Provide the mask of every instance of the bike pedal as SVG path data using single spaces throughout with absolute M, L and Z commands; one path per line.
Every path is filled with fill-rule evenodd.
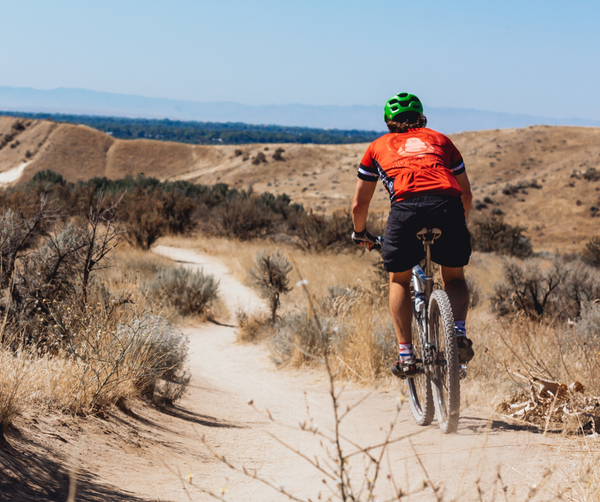
M 467 371 L 468 369 L 467 364 L 460 364 L 459 367 L 459 377 L 461 381 L 467 377 Z
M 397 364 L 392 367 L 391 370 L 394 375 L 400 379 L 404 380 L 405 379 L 413 376 L 419 374 L 424 373 L 424 368 L 417 365 L 422 361 L 418 359 L 418 362 L 408 367 L 408 371 L 403 371 L 399 368 Z

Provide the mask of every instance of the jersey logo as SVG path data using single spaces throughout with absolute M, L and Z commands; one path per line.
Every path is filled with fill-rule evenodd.
M 419 138 L 413 138 L 408 138 L 404 144 L 399 147 L 398 152 L 399 157 L 410 157 L 423 155 L 429 153 L 434 153 L 435 150 L 431 144 L 427 142 L 425 142 Z

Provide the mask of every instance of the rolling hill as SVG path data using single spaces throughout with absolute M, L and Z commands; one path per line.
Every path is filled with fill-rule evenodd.
M 335 210 L 349 208 L 354 190 L 357 166 L 365 149 L 366 144 L 336 145 L 263 144 L 203 146 L 151 140 L 119 140 L 88 127 L 47 121 L 0 117 L 0 184 L 8 185 L 28 181 L 37 171 L 48 169 L 61 173 L 68 181 L 85 180 L 95 176 L 115 178 L 142 173 L 163 180 L 183 179 L 204 184 L 223 182 L 235 187 L 289 194 L 294 201 L 320 212 L 330 213 Z M 600 170 L 600 128 L 551 126 L 534 126 L 520 129 L 506 129 L 459 133 L 450 136 L 463 154 L 476 198 L 472 218 L 492 213 L 503 214 L 508 222 L 526 227 L 536 251 L 578 251 L 593 236 L 600 233 Z M 389 205 L 387 194 L 380 185 L 372 206 L 374 213 L 384 215 Z

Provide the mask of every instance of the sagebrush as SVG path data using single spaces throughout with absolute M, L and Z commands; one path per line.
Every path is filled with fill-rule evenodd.
M 183 267 L 176 266 L 160 269 L 147 286 L 148 295 L 174 308 L 182 315 L 209 315 L 211 306 L 217 301 L 219 283 L 212 275 L 206 274 L 201 270 L 193 270 Z
M 532 319 L 574 319 L 579 316 L 583 303 L 594 301 L 600 298 L 600 272 L 579 260 L 569 261 L 556 256 L 552 261 L 534 258 L 521 262 L 514 259 L 506 259 L 504 267 L 504 280 L 495 287 L 494 294 L 491 299 L 494 310 L 498 316 L 522 314 Z
M 255 258 L 255 267 L 248 269 L 248 276 L 253 286 L 258 289 L 260 295 L 268 301 L 271 314 L 272 323 L 276 321 L 277 313 L 277 309 L 279 308 L 281 295 L 287 293 L 292 290 L 289 286 L 289 274 L 293 267 L 284 255 L 277 249 L 274 253 L 270 253 L 266 250 L 260 251 Z
M 473 221 L 469 226 L 471 237 L 472 246 L 474 250 L 484 252 L 495 252 L 523 258 L 532 255 L 532 247 L 530 239 L 524 234 L 525 228 L 518 226 L 513 226 L 505 223 L 501 216 L 493 216 L 488 218 L 480 219 Z

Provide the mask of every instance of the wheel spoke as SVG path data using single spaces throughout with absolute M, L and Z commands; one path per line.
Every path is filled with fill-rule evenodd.
M 433 419 L 435 410 L 432 397 L 431 384 L 431 376 L 430 372 L 426 371 L 407 378 L 407 385 L 410 398 L 409 403 L 411 411 L 416 423 L 420 425 L 429 425 Z M 425 334 L 420 331 L 421 324 L 414 319 L 412 325 L 413 347 L 415 357 L 424 361 L 425 357 L 424 344 Z

